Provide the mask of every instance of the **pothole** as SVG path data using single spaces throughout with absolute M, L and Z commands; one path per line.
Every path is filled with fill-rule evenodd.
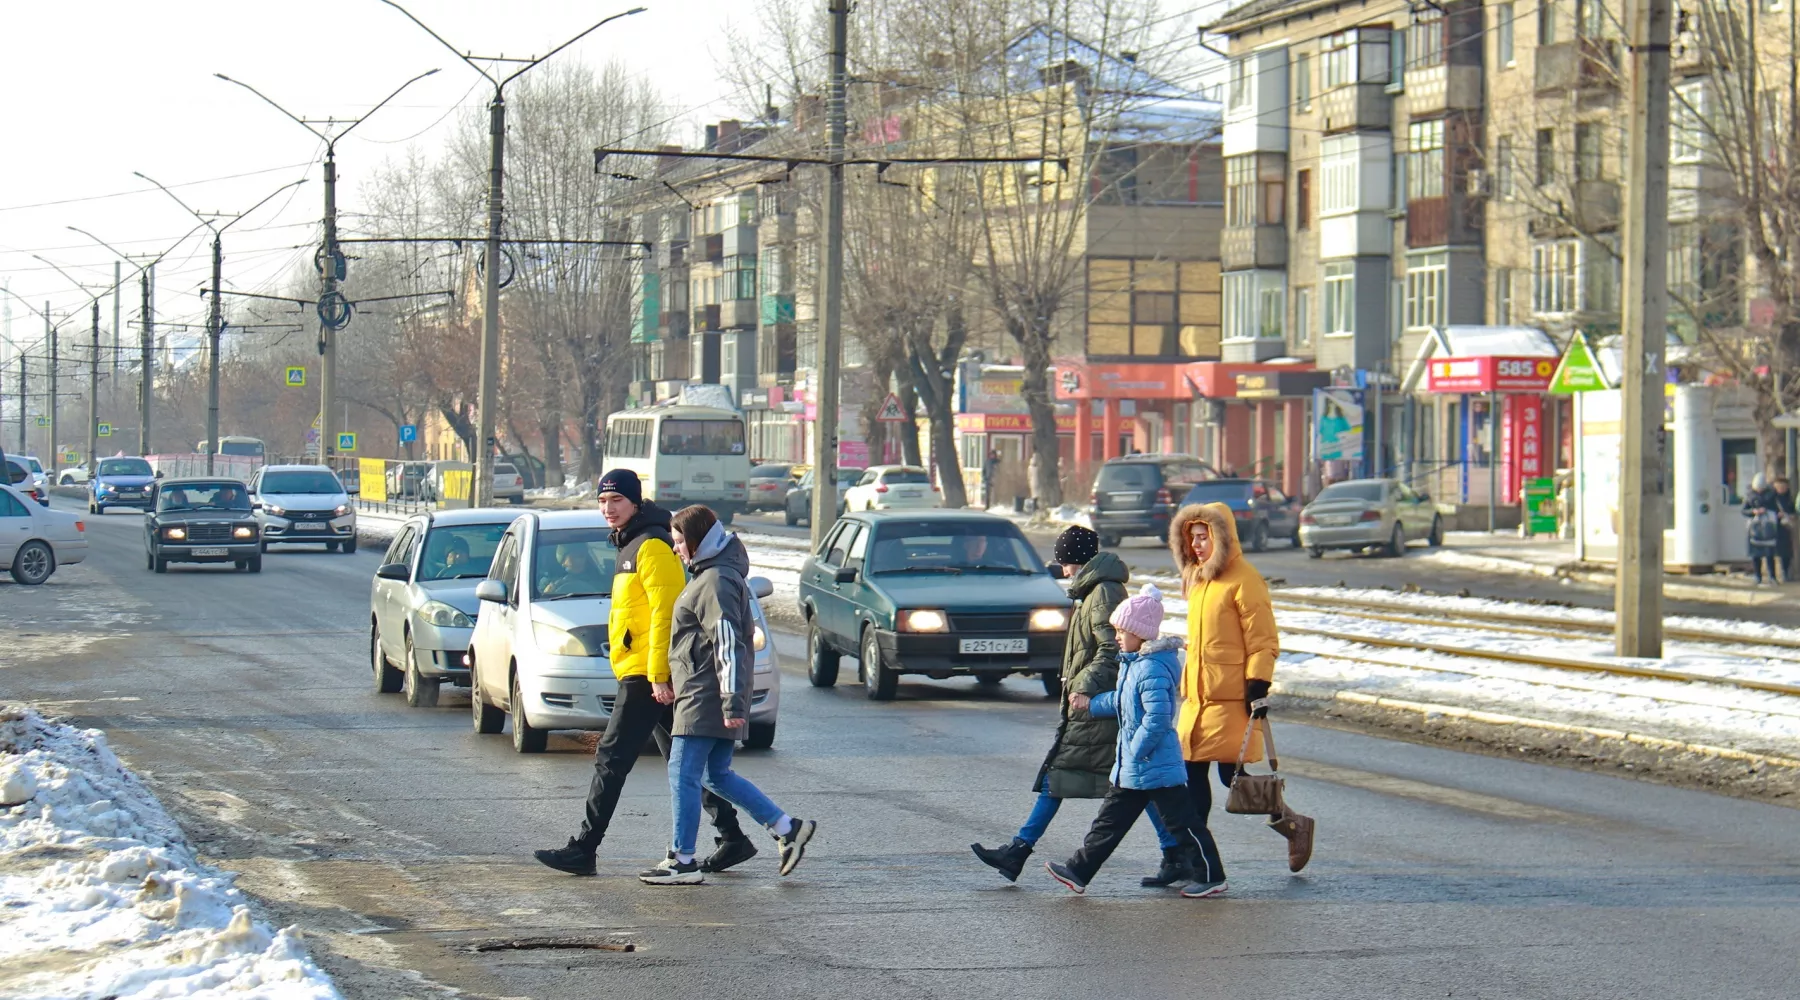
M 496 939 L 474 942 L 467 946 L 468 950 L 477 953 L 486 952 L 541 950 L 587 950 L 631 953 L 636 951 L 635 943 L 627 939 L 615 937 L 555 936 L 540 936 Z

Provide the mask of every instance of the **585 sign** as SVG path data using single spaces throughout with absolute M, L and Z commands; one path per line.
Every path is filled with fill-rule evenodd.
M 1428 368 L 1428 390 L 1436 392 L 1473 393 L 1498 391 L 1541 392 L 1547 389 L 1556 366 L 1556 358 L 1527 357 L 1477 356 L 1432 359 Z

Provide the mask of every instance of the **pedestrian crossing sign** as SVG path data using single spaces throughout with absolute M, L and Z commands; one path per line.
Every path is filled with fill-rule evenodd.
M 35 426 L 40 427 L 49 427 L 51 423 L 50 417 L 44 415 L 40 415 L 35 418 Z
M 102 422 L 97 425 L 97 436 L 102 437 L 110 437 L 113 433 L 113 426 L 109 423 Z
M 337 451 L 341 453 L 354 453 L 357 449 L 356 440 L 357 436 L 354 432 L 342 432 L 337 434 Z
M 290 387 L 304 387 L 306 383 L 306 369 L 302 366 L 288 366 L 285 370 L 285 384 Z

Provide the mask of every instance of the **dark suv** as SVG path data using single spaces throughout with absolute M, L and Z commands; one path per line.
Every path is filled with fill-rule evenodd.
M 1166 540 L 1171 517 L 1194 484 L 1220 477 L 1213 468 L 1194 456 L 1173 454 L 1127 456 L 1107 461 L 1097 475 L 1090 497 L 1088 511 L 1093 529 L 1099 534 L 1102 546 L 1114 546 L 1123 537 L 1150 536 Z

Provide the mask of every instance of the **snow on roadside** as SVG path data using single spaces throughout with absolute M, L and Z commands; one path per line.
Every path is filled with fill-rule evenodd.
M 270 1000 L 340 1000 L 341 996 L 322 970 L 306 956 L 296 928 L 277 930 L 253 918 L 233 875 L 200 863 L 177 825 L 142 782 L 119 762 L 100 732 L 53 723 L 20 705 L 0 705 L 0 982 L 0 994 L 18 1000 L 76 997 L 141 998 L 266 998 Z

